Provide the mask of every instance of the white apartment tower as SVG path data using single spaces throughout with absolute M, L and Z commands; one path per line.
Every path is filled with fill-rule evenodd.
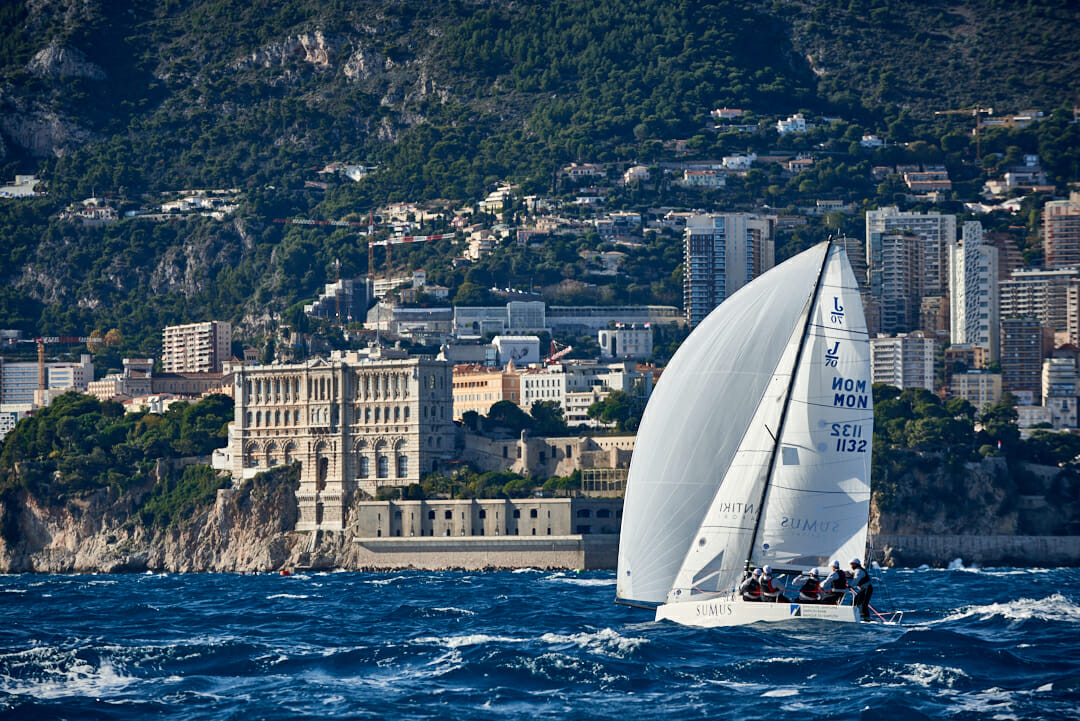
M 949 247 L 956 242 L 956 216 L 937 213 L 901 212 L 894 206 L 866 212 L 866 257 L 868 268 L 870 294 L 882 309 L 881 327 L 875 330 L 892 333 L 914 330 L 918 320 L 917 312 L 907 327 L 888 327 L 886 315 L 889 308 L 901 301 L 904 308 L 919 307 L 923 298 L 929 296 L 945 297 L 949 289 Z M 890 289 L 894 293 L 915 294 L 914 298 L 885 298 Z M 908 317 L 906 311 L 897 321 Z M 902 243 L 905 248 L 896 247 Z
M 685 232 L 684 297 L 684 310 L 692 327 L 697 325 L 720 303 L 741 287 L 773 266 L 775 257 L 774 234 L 777 217 L 740 213 L 695 215 L 688 218 Z
M 223 363 L 231 357 L 231 323 L 218 321 L 205 322 L 166 327 L 163 331 L 163 344 L 162 361 L 165 372 L 221 372 Z
M 1000 326 L 997 247 L 983 243 L 983 230 L 980 222 L 964 222 L 962 229 L 962 242 L 950 246 L 949 298 L 950 302 L 950 337 L 953 344 L 977 345 L 986 349 L 992 361 L 999 360 L 999 334 Z
M 933 391 L 935 378 L 935 360 L 936 340 L 919 331 L 909 334 L 900 334 L 894 337 L 879 337 L 871 339 L 871 374 L 873 383 L 884 383 L 902 389 L 916 387 Z

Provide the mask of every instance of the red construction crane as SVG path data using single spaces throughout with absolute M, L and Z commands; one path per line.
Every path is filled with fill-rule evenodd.
M 572 352 L 573 348 L 572 346 L 558 343 L 552 339 L 548 357 L 544 359 L 544 366 L 553 363 Z
M 399 236 L 373 242 L 369 244 L 369 253 L 373 246 L 386 246 L 386 276 L 387 280 L 391 280 L 391 264 L 392 262 L 391 249 L 393 245 L 434 241 L 446 239 L 455 237 L 455 232 L 422 236 Z

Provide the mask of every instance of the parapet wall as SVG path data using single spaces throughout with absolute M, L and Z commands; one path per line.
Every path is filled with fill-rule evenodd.
M 524 568 L 573 570 L 614 569 L 617 565 L 618 535 L 596 536 L 578 535 L 572 536 L 519 537 L 438 537 L 365 538 L 356 540 L 359 550 L 356 560 L 358 567 L 373 570 L 421 569 L 428 570 L 450 570 L 461 569 L 473 571 Z
M 920 565 L 945 566 L 958 557 L 967 565 L 994 566 L 1034 566 L 1041 567 L 1080 566 L 1080 536 L 1017 536 L 995 535 L 890 535 L 884 534 L 870 537 L 874 560 L 882 563 L 881 554 L 885 557 L 884 565 L 911 567 Z

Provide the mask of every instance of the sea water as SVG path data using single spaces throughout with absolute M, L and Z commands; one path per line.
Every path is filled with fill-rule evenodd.
M 654 622 L 650 612 L 614 605 L 614 572 L 496 572 L 302 573 L 290 577 L 237 575 L 0 576 L 0 717 L 23 719 L 317 719 L 698 719 L 713 718 L 1080 719 L 1080 570 L 1067 569 L 957 568 L 876 571 L 875 609 L 905 611 L 903 626 L 805 621 L 705 630 Z

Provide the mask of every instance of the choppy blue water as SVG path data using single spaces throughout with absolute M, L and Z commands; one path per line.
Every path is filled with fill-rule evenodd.
M 983 570 L 893 570 L 878 572 L 874 606 L 907 610 L 903 627 L 807 621 L 706 631 L 653 622 L 649 613 L 614 605 L 614 573 L 337 573 L 292 575 L 0 576 L 0 716 L 21 719 L 243 718 L 478 719 L 890 718 L 1011 719 L 1080 717 L 1080 570 L 987 569 Z

